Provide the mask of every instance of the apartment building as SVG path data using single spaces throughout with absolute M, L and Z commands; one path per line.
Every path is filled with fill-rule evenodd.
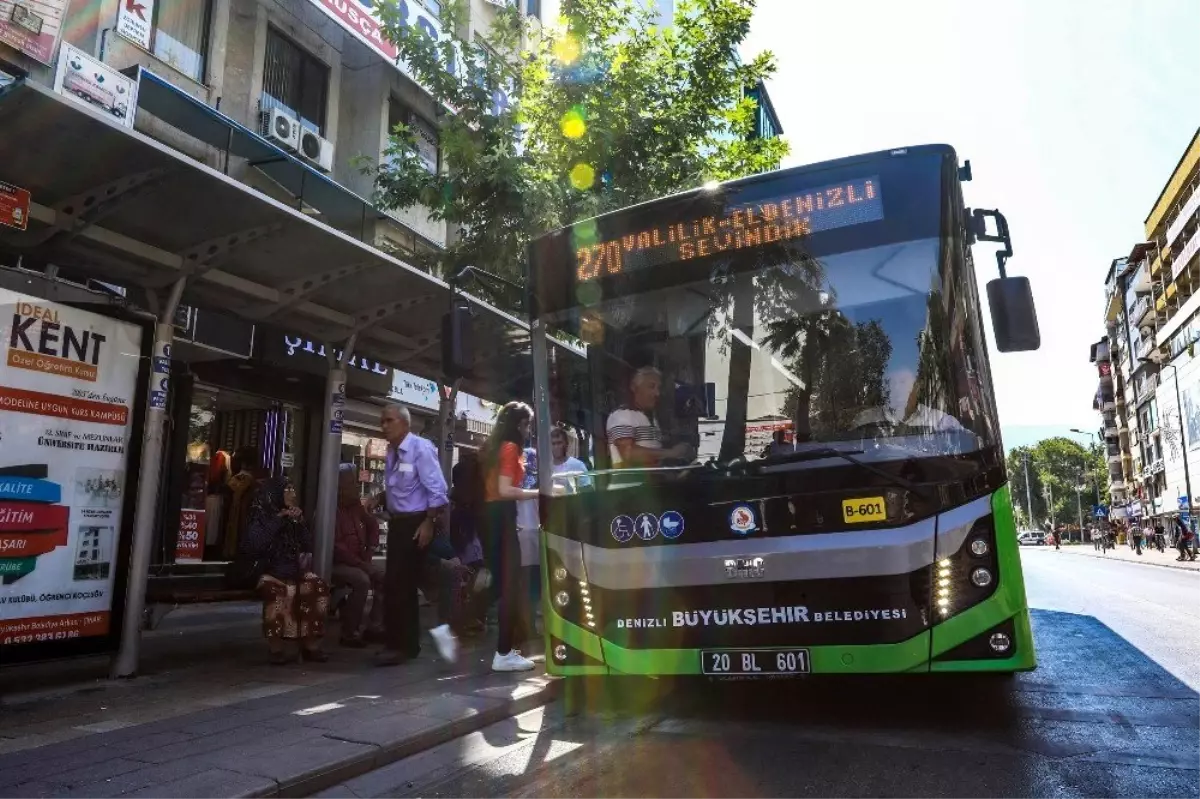
M 106 0 L 86 5 L 78 0 L 38 0 L 46 19 L 37 23 L 48 34 L 18 36 L 13 22 L 0 23 L 0 70 L 19 71 L 46 85 L 54 85 L 59 62 L 69 49 L 83 60 L 91 59 L 137 82 L 139 95 L 133 127 L 281 201 L 297 204 L 316 218 L 372 244 L 402 255 L 436 250 L 446 245 L 445 223 L 432 220 L 419 207 L 379 214 L 367 207 L 357 222 L 345 208 L 373 194 L 372 180 L 356 164 L 357 157 L 380 158 L 393 124 L 403 121 L 417 132 L 429 170 L 439 169 L 438 118 L 442 112 L 395 56 L 394 48 L 381 37 L 367 0 Z M 206 107 L 284 150 L 317 175 L 276 158 L 228 153 L 207 134 L 215 116 L 196 112 Z M 443 37 L 439 0 L 404 0 L 400 4 L 411 26 L 436 38 Z M 473 0 L 463 36 L 485 39 L 498 5 L 490 0 Z M 540 3 L 522 0 L 523 8 L 537 14 Z
M 1166 523 L 1178 516 L 1189 518 L 1200 505 L 1200 484 L 1193 484 L 1193 476 L 1200 478 L 1200 360 L 1194 357 L 1200 336 L 1200 130 L 1196 131 L 1144 222 L 1145 240 L 1134 245 L 1128 257 L 1114 261 L 1106 282 L 1108 337 L 1092 347 L 1092 358 L 1102 373 L 1096 406 L 1105 413 L 1104 432 L 1109 445 L 1111 486 L 1117 487 L 1115 462 L 1121 462 L 1121 482 L 1130 517 L 1154 517 Z

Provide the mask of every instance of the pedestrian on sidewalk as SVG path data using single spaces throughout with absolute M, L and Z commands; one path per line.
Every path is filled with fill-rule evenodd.
M 384 592 L 385 647 L 378 657 L 378 665 L 391 666 L 418 657 L 420 650 L 419 606 L 417 592 L 428 551 L 438 523 L 448 504 L 448 489 L 441 468 L 437 447 L 429 441 L 411 432 L 411 415 L 405 406 L 394 404 L 382 409 L 380 422 L 382 434 L 388 442 L 384 491 L 372 499 L 370 509 L 384 505 L 390 514 Z M 449 663 L 457 658 L 457 640 L 447 624 L 442 624 L 429 631 L 439 653 Z
M 519 402 L 509 402 L 501 409 L 492 432 L 481 453 L 485 484 L 484 528 L 487 548 L 498 554 L 497 577 L 499 581 L 498 638 L 491 669 L 503 672 L 532 670 L 536 665 L 516 651 L 514 644 L 520 626 L 523 588 L 520 545 L 518 534 L 517 502 L 539 499 L 538 490 L 522 488 L 525 477 L 525 460 L 522 450 L 529 434 L 533 413 L 529 406 Z
M 1179 554 L 1177 561 L 1194 561 L 1196 557 L 1195 553 L 1191 546 L 1194 535 L 1189 526 L 1184 524 L 1182 520 L 1177 517 L 1175 521 L 1177 537 L 1176 543 Z
M 1133 532 L 1133 543 L 1135 552 L 1140 557 L 1143 553 L 1143 545 L 1146 538 L 1153 536 L 1153 528 L 1151 522 L 1147 519 L 1143 526 L 1134 527 Z
M 1154 524 L 1154 533 L 1153 546 L 1161 553 L 1165 552 L 1165 529 L 1160 520 Z
M 269 650 L 269 662 L 276 666 L 294 662 L 295 657 L 286 651 L 286 642 L 298 640 L 301 659 L 323 663 L 329 657 L 321 648 L 329 597 L 329 586 L 312 571 L 313 538 L 299 507 L 294 486 L 283 477 L 268 479 L 257 489 L 251 504 L 245 538 L 246 552 L 259 559 L 263 569 L 256 588 L 263 600 L 263 628 Z
M 334 585 L 348 585 L 351 591 L 341 615 L 341 645 L 353 648 L 365 648 L 368 639 L 381 641 L 383 637 L 384 582 L 386 570 L 374 563 L 373 556 L 380 540 L 380 529 L 377 521 L 363 506 L 360 500 L 356 467 L 351 462 L 340 466 L 332 575 Z M 372 590 L 374 594 L 365 636 L 363 626 L 364 612 Z

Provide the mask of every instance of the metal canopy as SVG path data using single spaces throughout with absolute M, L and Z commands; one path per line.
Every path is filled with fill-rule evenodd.
M 274 200 L 154 140 L 34 84 L 17 83 L 0 95 L 0 179 L 31 191 L 30 229 L 0 233 L 0 245 L 111 283 L 157 291 L 186 273 L 190 277 L 183 301 L 283 327 L 322 341 L 339 343 L 358 332 L 356 353 L 413 373 L 437 376 L 441 374 L 441 320 L 451 301 L 447 283 Z M 475 309 L 475 369 L 461 389 L 485 398 L 504 399 L 512 395 L 513 356 L 529 352 L 528 324 L 468 294 L 463 294 Z M 575 354 L 577 349 L 555 342 Z

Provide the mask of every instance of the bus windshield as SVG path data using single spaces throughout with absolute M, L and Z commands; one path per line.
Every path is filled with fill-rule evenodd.
M 789 172 L 651 204 L 573 227 L 537 247 L 539 294 L 546 326 L 575 334 L 588 345 L 587 364 L 556 362 L 550 393 L 553 415 L 591 435 L 594 467 L 653 480 L 660 474 L 693 472 L 718 478 L 752 462 L 760 474 L 807 470 L 827 457 L 879 462 L 980 453 L 999 444 L 969 250 L 954 228 L 952 159 L 937 150 Z

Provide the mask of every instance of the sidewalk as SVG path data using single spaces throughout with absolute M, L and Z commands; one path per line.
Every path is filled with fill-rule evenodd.
M 1060 551 L 1067 553 L 1091 557 L 1113 559 L 1193 571 L 1200 571 L 1200 560 L 1184 562 L 1179 562 L 1175 560 L 1178 556 L 1178 550 L 1168 549 L 1163 553 L 1143 548 L 1143 553 L 1140 557 L 1126 545 L 1119 545 L 1114 549 L 1109 550 L 1105 553 L 1095 550 L 1091 543 L 1077 545 L 1064 545 Z M 1052 552 L 1054 547 L 1048 547 Z
M 540 670 L 518 675 L 490 674 L 491 637 L 465 642 L 456 666 L 440 664 L 427 637 L 419 660 L 398 668 L 374 668 L 372 650 L 349 650 L 336 647 L 336 624 L 327 637 L 330 662 L 276 667 L 266 665 L 256 603 L 181 609 L 165 618 L 160 629 L 145 636 L 143 675 L 131 681 L 104 680 L 104 661 L 10 668 L 0 672 L 0 797 L 231 796 L 306 795 L 553 700 L 558 685 Z

